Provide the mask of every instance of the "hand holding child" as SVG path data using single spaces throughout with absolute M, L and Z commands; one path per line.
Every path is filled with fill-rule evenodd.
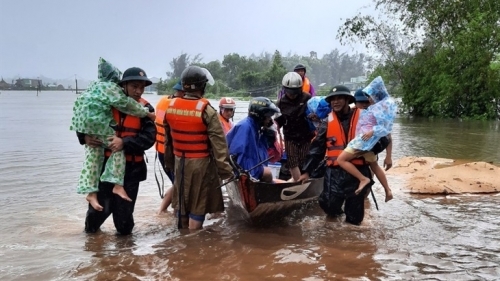
M 107 139 L 109 141 L 108 148 L 113 151 L 111 152 L 116 152 L 122 150 L 123 148 L 123 140 L 120 138 L 116 136 L 112 136 Z
M 367 141 L 368 140 L 372 137 L 374 133 L 373 130 L 367 133 L 363 134 L 362 139 L 363 141 Z
M 98 138 L 94 136 L 89 135 L 85 135 L 84 137 L 85 141 L 85 144 L 89 146 L 90 147 L 94 148 L 101 147 L 103 144 L 103 142 Z
M 153 121 L 155 121 L 156 117 L 155 113 L 149 112 L 147 115 L 147 117 L 151 119 Z

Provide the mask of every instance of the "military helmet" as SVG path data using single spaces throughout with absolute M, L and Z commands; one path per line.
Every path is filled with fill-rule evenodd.
M 189 92 L 203 91 L 205 89 L 208 79 L 205 71 L 201 68 L 197 66 L 189 66 L 182 72 L 181 77 L 181 83 L 184 91 Z
M 133 81 L 145 81 L 145 86 L 148 86 L 152 84 L 152 82 L 147 76 L 146 72 L 142 69 L 138 67 L 131 67 L 124 71 L 122 78 L 118 84 L 122 87 L 124 82 Z
M 332 97 L 337 96 L 344 96 L 348 98 L 347 103 L 349 104 L 355 102 L 355 99 L 351 92 L 349 88 L 343 85 L 338 85 L 334 87 L 333 87 L 325 98 L 326 102 L 330 102 Z

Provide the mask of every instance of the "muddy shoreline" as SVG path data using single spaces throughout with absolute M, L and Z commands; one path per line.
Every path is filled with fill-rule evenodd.
M 457 160 L 442 158 L 409 156 L 397 160 L 393 168 L 386 172 L 389 175 L 401 176 L 406 180 L 406 184 L 400 187 L 405 191 L 414 194 L 455 194 L 470 193 L 479 194 L 496 193 L 500 192 L 500 167 L 496 166 L 491 163 L 483 162 L 468 162 L 461 160 Z

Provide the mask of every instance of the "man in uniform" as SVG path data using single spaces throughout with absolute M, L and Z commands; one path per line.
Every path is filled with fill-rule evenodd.
M 179 228 L 188 228 L 192 230 L 201 229 L 207 213 L 223 212 L 224 208 L 221 189 L 216 187 L 221 183 L 220 179 L 229 179 L 233 176 L 228 157 L 228 151 L 225 137 L 216 111 L 203 96 L 208 79 L 206 71 L 198 66 L 190 66 L 181 73 L 181 81 L 183 88 L 186 93 L 184 97 L 171 100 L 165 115 L 166 146 L 165 151 L 165 165 L 167 169 L 175 172 L 173 200 L 172 205 L 179 213 Z
M 113 116 L 118 125 L 116 129 L 117 135 L 110 137 L 105 162 L 112 152 L 121 150 L 125 151 L 126 161 L 124 184 L 124 189 L 132 201 L 125 200 L 118 195 L 112 192 L 113 187 L 113 183 L 100 182 L 97 196 L 99 204 L 104 207 L 102 211 L 97 211 L 89 204 L 85 222 L 85 230 L 88 234 L 97 232 L 106 219 L 112 214 L 115 227 L 118 233 L 122 235 L 127 235 L 131 233 L 134 226 L 134 222 L 133 213 L 139 188 L 139 183 L 145 180 L 147 175 L 147 168 L 144 159 L 144 151 L 150 148 L 154 145 L 156 134 L 156 130 L 154 122 L 147 117 L 142 118 L 126 115 L 113 108 Z M 154 108 L 145 100 L 141 98 L 144 91 L 145 87 L 152 84 L 143 69 L 137 67 L 133 67 L 126 70 L 119 84 L 127 95 L 131 97 L 150 109 L 150 112 L 154 112 Z M 97 139 L 85 134 L 77 133 L 80 143 L 91 146 L 102 146 L 102 143 Z
M 310 174 L 317 168 L 319 164 L 326 156 L 327 166 L 324 178 L 324 188 L 318 200 L 321 208 L 330 216 L 338 216 L 345 212 L 346 216 L 346 222 L 357 225 L 361 223 L 364 217 L 364 201 L 365 193 L 371 188 L 372 182 L 357 195 L 353 192 L 358 188 L 359 181 L 344 170 L 339 166 L 336 159 L 351 140 L 355 137 L 356 127 L 359 116 L 360 110 L 355 108 L 351 109 L 349 104 L 355 102 L 354 98 L 347 87 L 340 85 L 333 88 L 325 99 L 331 104 L 332 110 L 328 117 L 328 122 L 319 124 L 318 133 L 312 143 L 303 168 L 304 173 L 300 177 L 299 181 L 303 181 L 308 179 Z M 365 176 L 371 178 L 371 173 L 368 165 L 363 158 L 357 158 L 351 161 Z M 341 209 L 345 201 L 344 211 Z

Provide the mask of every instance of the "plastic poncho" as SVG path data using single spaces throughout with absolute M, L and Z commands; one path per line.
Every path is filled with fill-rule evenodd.
M 347 146 L 357 150 L 367 151 L 371 150 L 378 141 L 383 137 L 391 133 L 397 110 L 397 106 L 393 98 L 391 98 L 387 90 L 381 77 L 378 76 L 366 87 L 362 90 L 373 99 L 374 103 L 368 107 L 368 109 L 362 111 L 357 124 L 356 131 L 356 137 Z M 361 140 L 362 135 L 371 131 L 373 131 L 373 135 L 369 140 L 365 141 Z
M 268 158 L 268 143 L 266 134 L 261 134 L 259 125 L 256 120 L 248 116 L 236 124 L 228 133 L 226 137 L 230 155 L 234 155 L 237 163 L 239 165 L 245 170 L 252 168 L 262 161 Z M 264 166 L 268 166 L 266 161 L 265 163 L 249 171 L 249 174 L 256 179 L 260 179 L 263 176 Z
M 323 121 L 325 121 L 331 111 L 331 109 L 330 104 L 326 101 L 324 97 L 320 97 L 316 96 L 308 100 L 307 104 L 306 115 L 309 116 L 310 114 L 314 114 L 318 117 L 317 118 Z M 310 120 L 313 125 L 313 130 L 317 129 L 318 125 L 319 127 L 319 122 Z
M 90 84 L 87 88 L 77 99 L 74 104 L 73 113 L 70 129 L 85 134 L 107 136 L 113 135 L 114 131 L 109 125 L 117 123 L 113 119 L 112 108 L 113 107 L 126 114 L 141 117 L 145 117 L 149 110 L 133 99 L 125 95 L 121 87 L 117 84 L 120 80 L 122 72 L 105 60 L 100 57 L 98 67 L 98 80 Z

